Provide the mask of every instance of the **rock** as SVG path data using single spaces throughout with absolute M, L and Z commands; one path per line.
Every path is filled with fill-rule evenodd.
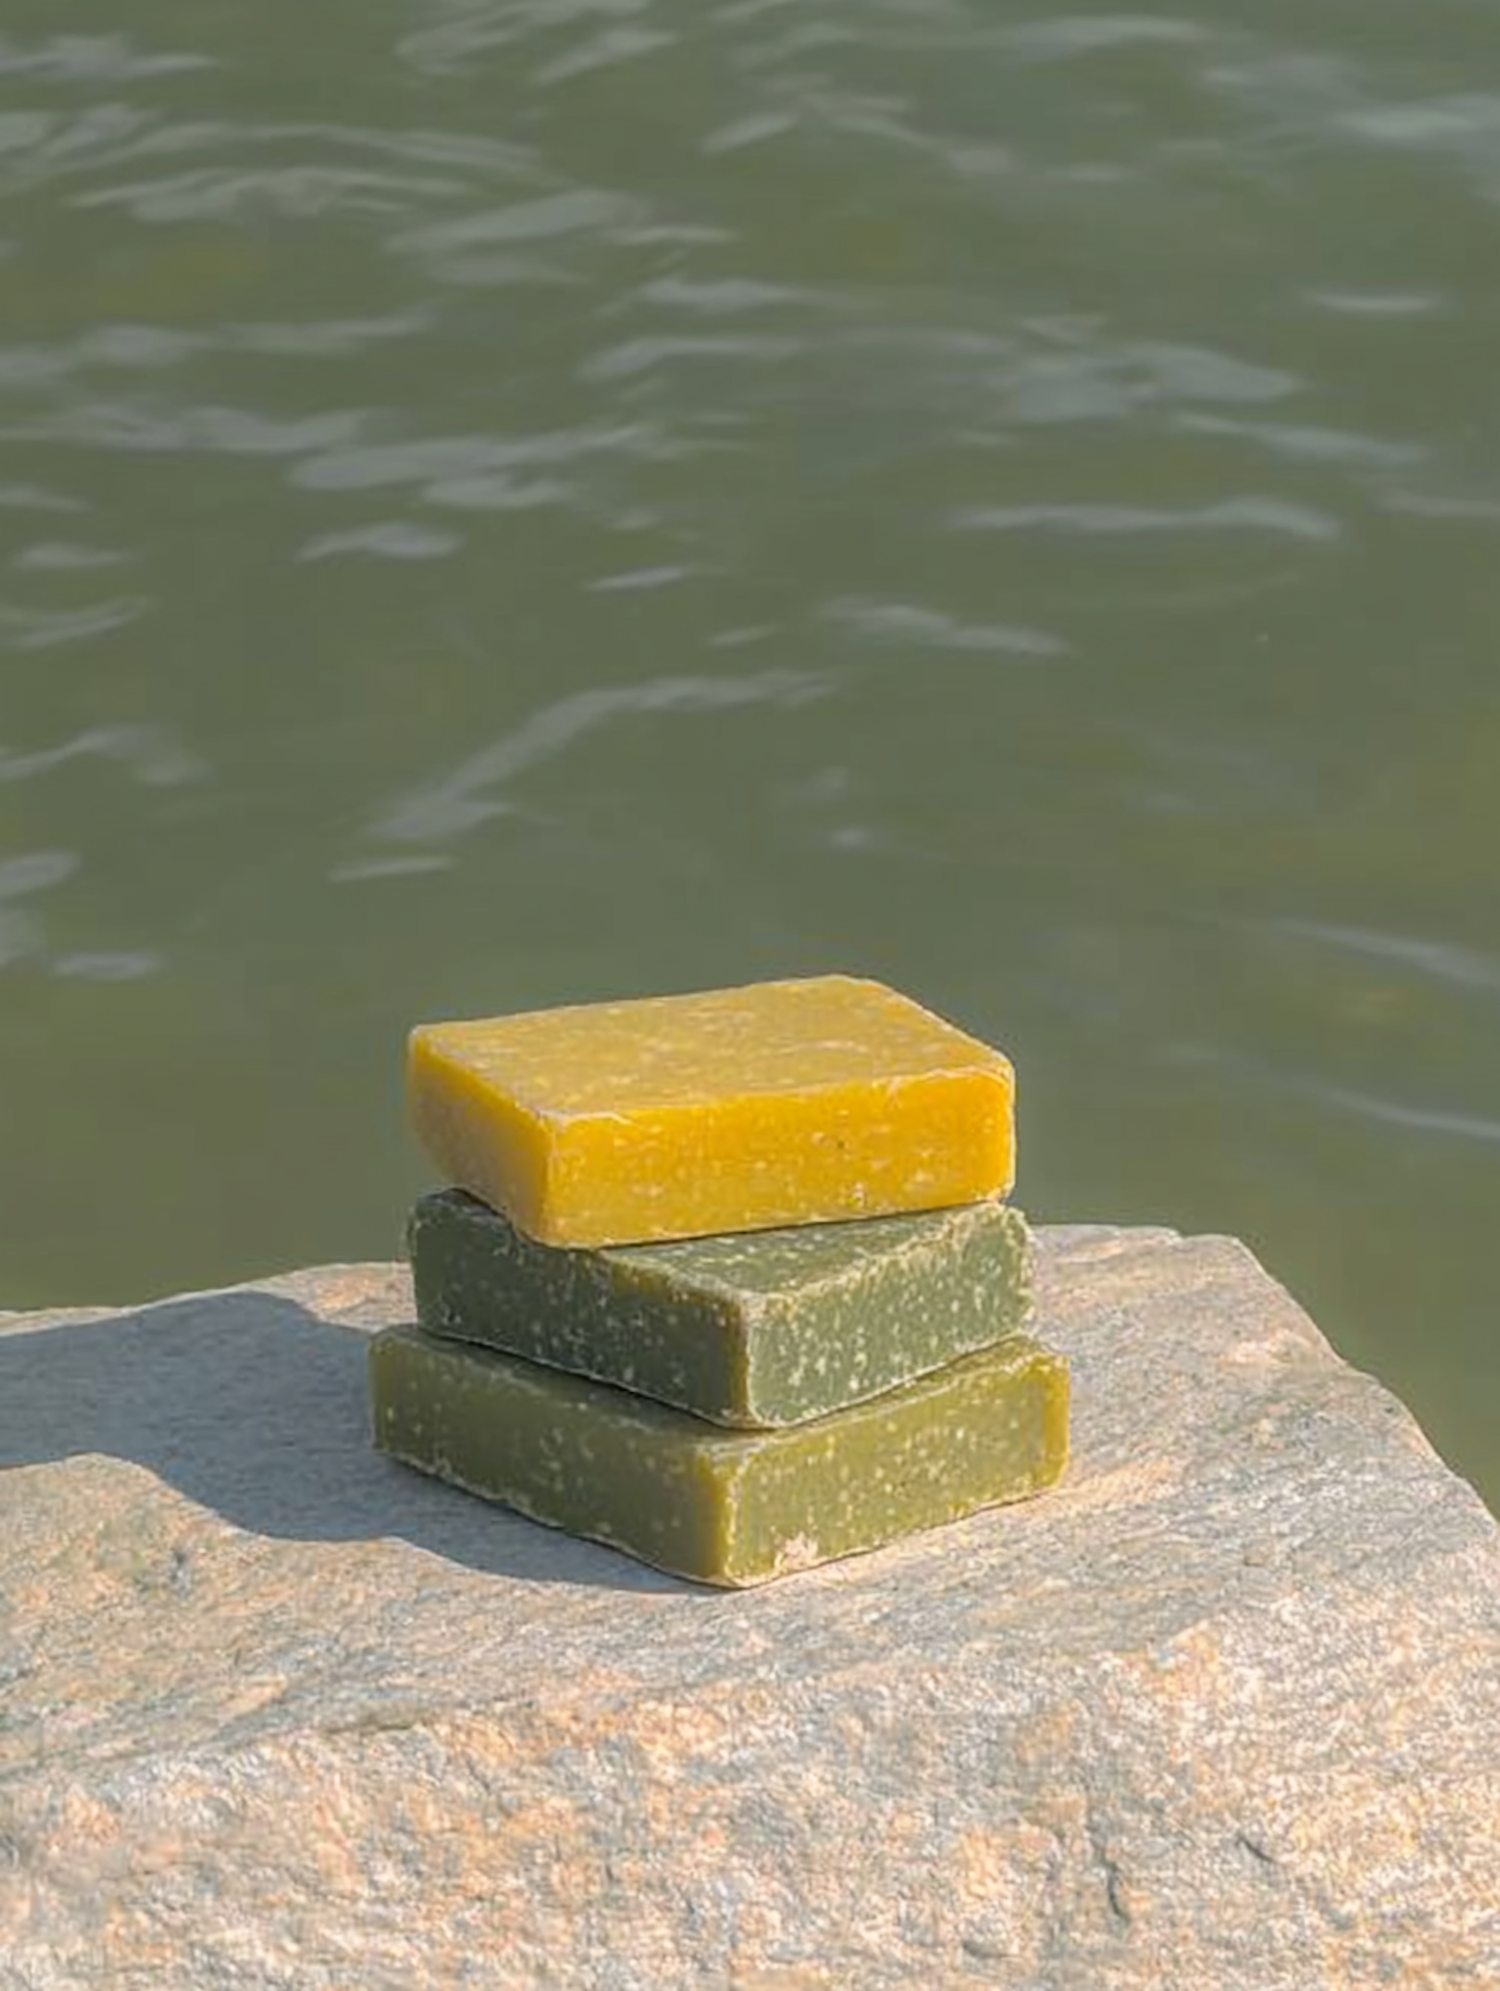
M 0 1698 L 0 1986 L 394 1991 L 423 1986 L 741 1987 L 743 1991 L 996 1985 L 1023 1991 L 1283 1991 L 1500 1984 L 1500 1530 L 1386 1392 L 1336 1359 L 1311 1323 L 1237 1243 L 1151 1231 L 1045 1231 L 1041 1331 L 1074 1359 L 1075 1461 L 1058 1493 L 747 1594 L 701 1591 L 524 1522 L 379 1458 L 366 1438 L 364 1341 L 409 1304 L 396 1267 L 337 1267 L 125 1312 L 0 1318 Z

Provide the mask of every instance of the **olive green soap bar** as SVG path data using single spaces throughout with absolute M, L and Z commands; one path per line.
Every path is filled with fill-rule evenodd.
M 566 1250 L 537 1243 L 484 1204 L 458 1189 L 424 1196 L 413 1212 L 408 1234 L 418 1320 L 430 1333 L 483 1344 L 620 1386 L 732 1427 L 771 1427 L 800 1422 L 869 1398 L 1004 1337 L 1024 1322 L 1032 1304 L 1034 1258 L 1027 1222 L 1014 1206 L 995 1200 L 934 1212 L 632 1246 Z
M 626 1391 L 403 1325 L 379 1333 L 370 1348 L 374 1440 L 381 1451 L 552 1526 L 605 1542 L 662 1569 L 717 1586 L 747 1586 L 857 1552 L 1040 1491 L 1059 1477 L 1067 1458 L 1069 1385 L 1064 1359 L 1020 1334 L 879 1397 L 814 1421 L 774 1431 L 730 1432 Z

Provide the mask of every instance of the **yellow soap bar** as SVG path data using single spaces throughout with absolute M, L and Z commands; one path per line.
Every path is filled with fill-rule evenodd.
M 705 993 L 584 1006 L 419 1027 L 409 1039 L 410 1105 L 419 1139 L 448 1182 L 468 1190 L 542 1243 L 584 1247 L 635 1243 L 943 1208 L 1006 1193 L 1014 1180 L 1014 1073 L 1007 1058 L 878 982 L 828 975 Z

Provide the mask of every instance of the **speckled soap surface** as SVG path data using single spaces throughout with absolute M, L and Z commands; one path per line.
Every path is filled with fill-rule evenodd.
M 536 1520 L 608 1543 L 668 1571 L 727 1588 L 747 1586 L 878 1546 L 996 1504 L 1023 1499 L 1054 1483 L 1065 1467 L 1068 1443 L 1068 1370 L 1064 1360 L 1021 1334 L 858 1406 L 778 1431 L 729 1432 L 639 1396 L 498 1353 L 399 1326 L 375 1337 L 369 1360 L 376 1445 L 398 1459 L 515 1508 Z
M 465 1191 L 442 1191 L 421 1199 L 412 1215 L 408 1238 L 419 1321 L 431 1333 L 480 1343 L 632 1390 L 727 1426 L 778 1426 L 817 1417 L 875 1395 L 1003 1338 L 1026 1320 L 1033 1298 L 1035 1252 L 1022 1212 L 997 1199 L 937 1212 L 598 1250 L 566 1250 L 540 1245 Z
M 408 1092 L 415 1131 L 446 1182 L 465 1188 L 544 1243 L 561 1246 L 626 1244 L 941 1208 L 1007 1192 L 1014 1178 L 1014 1072 L 1005 1056 L 881 983 L 831 974 L 727 989 L 419 1026 L 408 1043 Z

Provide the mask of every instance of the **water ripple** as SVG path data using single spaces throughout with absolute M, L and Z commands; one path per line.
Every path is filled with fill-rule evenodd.
M 1343 532 L 1337 519 L 1306 506 L 1266 496 L 1243 496 L 1190 506 L 1164 507 L 1098 503 L 1030 504 L 970 508 L 950 515 L 952 524 L 964 531 L 1004 532 L 1053 531 L 1069 535 L 1132 535 L 1162 533 L 1243 532 L 1285 536 L 1307 541 L 1333 541 Z
M 231 221 L 263 214 L 303 220 L 320 218 L 334 210 L 372 215 L 406 214 L 411 207 L 459 192 L 455 183 L 352 167 L 299 163 L 248 169 L 240 167 L 205 167 L 189 172 L 114 185 L 74 197 L 80 209 L 124 207 L 140 222 Z
M 210 770 L 199 756 L 183 748 L 165 727 L 149 724 L 115 724 L 90 727 L 60 745 L 27 753 L 7 753 L 0 747 L 0 782 L 27 780 L 78 760 L 97 759 L 115 763 L 125 768 L 138 783 L 151 788 L 173 788 L 205 778 Z
M 818 303 L 817 294 L 782 284 L 771 283 L 737 275 L 697 278 L 675 271 L 642 285 L 637 294 L 642 303 L 659 304 L 711 318 L 726 317 L 773 308 Z
M 110 983 L 135 981 L 159 972 L 164 964 L 161 956 L 151 950 L 118 950 L 64 953 L 56 957 L 51 964 L 51 973 L 58 978 Z
M 998 40 L 1007 53 L 1035 59 L 1068 60 L 1123 48 L 1147 45 L 1197 45 L 1209 39 L 1210 31 L 1204 26 L 1186 19 L 1145 15 L 1098 15 L 1076 14 L 1054 20 L 1034 21 L 1003 31 Z
M 536 34 L 556 32 L 578 22 L 589 28 L 599 21 L 628 22 L 651 9 L 652 0 L 500 0 L 453 0 L 443 11 L 450 17 L 405 36 L 398 44 L 399 57 L 419 70 L 434 74 L 451 73 Z
M 641 593 L 673 586 L 693 576 L 694 569 L 678 565 L 646 567 L 600 576 L 587 583 L 590 592 L 601 594 L 616 593 Z
M 188 51 L 139 52 L 129 37 L 119 34 L 58 36 L 28 47 L 0 35 L 0 75 L 22 76 L 34 81 L 121 83 L 217 67 L 211 57 Z
M 420 788 L 382 812 L 371 827 L 371 835 L 388 841 L 445 843 L 456 839 L 510 809 L 502 790 L 519 775 L 563 751 L 585 735 L 628 716 L 721 712 L 765 704 L 798 707 L 828 695 L 831 687 L 821 676 L 778 669 L 751 675 L 657 677 L 635 684 L 594 688 L 575 693 L 544 708 L 439 779 Z
M 0 385 L 13 389 L 66 381 L 76 374 L 102 368 L 131 372 L 167 372 L 200 355 L 219 353 L 251 353 L 302 358 L 341 358 L 422 333 L 431 324 L 431 311 L 411 308 L 382 318 L 313 320 L 306 323 L 238 323 L 204 331 L 127 322 L 100 322 L 70 341 L 55 341 L 46 345 L 0 347 Z
M 39 850 L 0 860 L 0 900 L 8 900 L 51 888 L 72 878 L 79 868 L 80 861 L 76 853 L 63 850 Z
M 1378 1123 L 1421 1132 L 1433 1133 L 1490 1146 L 1500 1145 L 1500 1119 L 1453 1110 L 1412 1105 L 1356 1089 L 1334 1085 L 1315 1077 L 1290 1075 L 1285 1082 L 1287 1087 L 1319 1102 L 1336 1107 Z
M 785 110 L 769 110 L 756 112 L 733 119 L 705 134 L 699 142 L 699 149 L 706 156 L 713 157 L 742 151 L 777 138 L 796 128 L 797 120 Z
M 612 68 L 625 62 L 638 60 L 674 43 L 678 37 L 665 31 L 625 25 L 609 28 L 567 53 L 539 66 L 531 72 L 530 81 L 544 87 L 554 86 L 598 70 Z
M 87 572 L 128 563 L 132 556 L 118 550 L 93 547 L 73 542 L 45 541 L 33 543 L 16 554 L 13 564 L 19 571 L 50 572 Z
M 146 613 L 151 605 L 143 598 L 119 597 L 71 610 L 43 610 L 0 601 L 0 638 L 19 653 L 62 648 L 119 630 Z
M 455 534 L 436 531 L 408 520 L 374 521 L 365 526 L 327 533 L 311 539 L 297 554 L 298 562 L 309 563 L 349 554 L 369 555 L 398 562 L 425 561 L 447 557 L 460 549 L 464 541 Z
M 314 416 L 281 418 L 254 410 L 224 406 L 192 407 L 173 412 L 136 403 L 98 402 L 65 409 L 30 422 L 15 423 L 0 429 L 0 440 L 14 443 L 59 442 L 106 450 L 224 454 L 234 456 L 297 456 L 354 439 L 365 424 L 358 411 L 330 411 Z
M 1358 318 L 1401 320 L 1426 318 L 1453 310 L 1454 298 L 1442 292 L 1418 290 L 1358 291 L 1320 287 L 1307 292 L 1309 301 L 1321 311 Z
M 393 248 L 416 248 L 430 255 L 502 243 L 548 241 L 577 233 L 608 235 L 641 223 L 649 211 L 638 198 L 594 188 L 576 187 L 424 227 L 418 232 L 395 237 Z
M 589 357 L 580 369 L 581 378 L 593 382 L 637 377 L 683 361 L 751 362 L 780 364 L 795 358 L 802 349 L 802 341 L 793 338 L 744 333 L 694 337 L 649 336 L 623 341 Z
M 1047 631 L 1011 625 L 972 624 L 938 610 L 913 604 L 852 598 L 831 602 L 824 611 L 829 620 L 846 626 L 877 642 L 918 645 L 961 653 L 1003 655 L 1033 658 L 1053 658 L 1066 655 L 1071 647 L 1064 639 Z
M 1319 921 L 1284 918 L 1268 922 L 1268 930 L 1304 939 L 1364 958 L 1408 968 L 1433 980 L 1469 991 L 1500 994 L 1500 958 L 1487 957 L 1452 943 Z
M 653 432 L 643 424 L 614 425 L 594 425 L 527 436 L 451 435 L 328 451 L 308 457 L 292 472 L 294 483 L 312 491 L 369 490 L 405 484 L 418 485 L 430 499 L 464 484 L 478 488 L 482 482 L 500 490 L 524 488 L 515 479 L 515 472 L 574 464 L 594 456 L 654 454 Z
M 1243 439 L 1281 459 L 1376 469 L 1404 469 L 1426 462 L 1430 453 L 1424 445 L 1303 424 L 1282 424 L 1243 421 L 1190 412 L 1177 418 L 1179 427 L 1187 432 Z
M 38 486 L 9 484 L 0 486 L 0 508 L 74 514 L 88 510 L 87 506 L 79 499 Z

